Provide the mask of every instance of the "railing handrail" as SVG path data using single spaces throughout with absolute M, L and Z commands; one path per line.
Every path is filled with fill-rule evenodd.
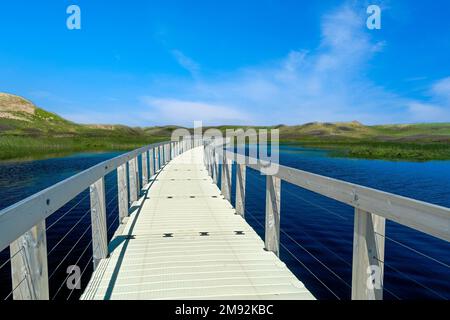
M 27 198 L 7 208 L 0 211 L 0 251 L 10 246 L 10 257 L 12 288 L 13 299 L 22 300 L 49 300 L 49 289 L 46 218 L 48 217 L 85 190 L 89 189 L 92 239 L 92 257 L 94 271 L 101 261 L 109 256 L 107 228 L 107 210 L 105 188 L 105 175 L 117 169 L 117 203 L 119 223 L 122 224 L 133 211 L 133 205 L 141 198 L 143 189 L 148 187 L 152 176 L 160 171 L 162 167 L 175 157 L 198 145 L 197 139 L 187 136 L 178 136 L 177 138 L 148 145 L 100 163 Z M 137 165 L 140 156 L 142 161 L 142 166 Z
M 235 178 L 236 188 L 236 213 L 245 218 L 246 186 L 246 167 L 253 169 L 266 175 L 265 228 L 264 242 L 266 251 L 270 251 L 279 256 L 281 243 L 280 234 L 282 180 L 315 193 L 354 207 L 354 218 L 351 297 L 357 300 L 378 300 L 383 298 L 383 286 L 385 251 L 385 231 L 386 219 L 390 220 L 446 241 L 450 241 L 450 209 L 445 207 L 432 204 L 348 182 L 269 162 L 264 159 L 256 159 L 240 153 L 228 151 L 224 147 L 227 143 L 222 140 L 213 142 L 206 140 L 204 144 L 205 164 L 214 181 L 221 175 L 221 190 L 225 199 L 230 200 L 233 180 L 231 176 L 233 162 L 236 162 Z M 221 170 L 219 170 L 219 160 L 222 160 Z M 274 165 L 278 168 L 267 168 Z
M 403 225 L 450 242 L 450 208 L 433 204 L 388 192 L 333 178 L 278 164 L 279 169 L 274 175 L 282 180 L 326 197 L 330 198 L 357 208 L 383 217 Z M 235 161 L 235 157 L 239 158 L 240 163 L 244 163 L 250 168 L 260 172 L 265 167 L 264 160 L 260 160 L 229 151 L 225 151 L 226 157 Z
M 169 140 L 144 146 L 95 165 L 28 197 L 0 211 L 0 251 L 4 250 L 11 243 L 37 224 L 51 215 L 82 192 L 88 188 L 95 182 L 128 161 L 149 150 L 173 142 Z
M 48 285 L 45 219 L 89 187 L 91 200 L 91 215 L 93 243 L 98 242 L 93 248 L 94 269 L 99 260 L 106 258 L 108 253 L 106 239 L 106 217 L 104 179 L 107 174 L 117 169 L 118 175 L 118 196 L 119 218 L 129 215 L 129 204 L 137 200 L 140 190 L 139 179 L 138 156 L 142 155 L 143 165 L 141 174 L 144 185 L 148 182 L 148 178 L 172 158 L 196 146 L 204 145 L 204 163 L 216 183 L 219 173 L 219 157 L 223 160 L 221 174 L 221 189 L 225 199 L 231 200 L 232 171 L 231 167 L 233 160 L 238 163 L 236 174 L 236 213 L 245 216 L 245 171 L 247 167 L 264 173 L 269 162 L 222 149 L 230 139 L 218 139 L 210 140 L 184 137 L 181 141 L 167 141 L 151 144 L 102 162 L 60 182 L 0 211 L 0 251 L 11 245 L 11 265 L 14 291 L 23 282 L 16 276 L 22 274 L 25 267 L 29 272 L 26 288 L 16 295 L 18 299 L 48 299 Z M 450 241 L 450 209 L 440 206 L 348 182 L 277 164 L 278 169 L 274 174 L 266 175 L 266 220 L 265 241 L 266 249 L 278 255 L 280 243 L 280 223 L 281 181 L 285 181 L 324 196 L 349 205 L 355 208 L 352 283 L 352 299 L 382 299 L 382 288 L 366 288 L 368 267 L 377 266 L 383 270 L 384 260 L 384 248 L 385 218 L 444 240 Z M 16 254 L 19 250 L 26 259 L 19 258 Z M 147 172 L 152 170 L 152 158 L 155 162 L 154 172 Z M 126 191 L 130 191 L 130 200 Z M 129 181 L 127 185 L 127 170 Z

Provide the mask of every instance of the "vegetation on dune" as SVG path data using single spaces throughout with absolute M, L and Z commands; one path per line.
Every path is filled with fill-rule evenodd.
M 134 128 L 122 125 L 82 125 L 71 122 L 57 115 L 34 106 L 30 101 L 14 95 L 0 93 L 0 160 L 24 158 L 39 158 L 88 151 L 121 151 L 130 150 L 146 144 L 167 140 L 176 126 Z M 321 123 L 317 122 L 294 126 L 281 125 L 265 127 L 247 127 L 227 125 L 215 127 L 221 131 L 240 128 L 270 129 L 275 128 L 279 129 L 281 142 L 331 150 L 334 155 L 340 156 L 375 159 L 406 160 L 422 161 L 427 160 L 450 160 L 450 123 L 413 124 L 366 126 L 358 122 Z
M 406 160 L 422 161 L 427 160 L 445 160 L 450 159 L 450 123 L 370 126 L 365 126 L 357 122 L 348 123 L 314 123 L 296 127 L 280 127 L 280 134 L 282 141 L 307 146 L 333 150 L 333 154 L 339 156 L 373 159 Z
M 135 149 L 143 145 L 165 140 L 169 137 L 172 127 L 135 128 L 121 125 L 82 125 L 71 122 L 55 114 L 36 107 L 26 100 L 16 96 L 0 93 L 0 160 L 15 159 L 31 159 L 63 155 L 76 152 L 95 151 L 122 151 Z
M 66 155 L 79 152 L 123 151 L 135 149 L 147 144 L 162 141 L 168 139 L 163 137 L 132 137 L 128 136 L 118 137 L 61 137 L 59 138 L 45 137 L 34 138 L 30 137 L 0 136 L 0 160 L 23 159 L 35 159 Z
M 431 160 L 450 160 L 450 123 L 442 123 L 394 125 L 366 126 L 356 121 L 351 122 L 323 123 L 316 122 L 293 126 L 280 125 L 269 127 L 259 127 L 268 129 L 275 128 L 280 129 L 280 142 L 284 143 L 331 150 L 333 156 L 340 156 L 371 159 L 404 160 L 420 161 Z M 237 129 L 237 126 L 222 126 L 218 129 L 224 132 L 228 129 Z
M 332 156 L 369 159 L 396 160 L 421 161 L 436 160 L 450 160 L 450 144 L 446 143 L 420 143 L 394 142 L 384 141 L 380 142 L 371 140 L 366 140 L 348 139 L 328 141 L 324 140 L 305 139 L 299 140 L 281 140 L 287 144 L 292 144 L 315 148 L 330 150 Z

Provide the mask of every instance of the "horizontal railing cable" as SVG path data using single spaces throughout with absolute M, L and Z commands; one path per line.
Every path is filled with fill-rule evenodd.
M 76 266 L 81 259 L 81 258 L 84 254 L 91 244 L 92 243 L 92 239 L 91 239 L 87 246 L 83 251 L 79 258 L 75 264 Z M 118 198 L 116 196 L 110 200 L 106 206 L 107 209 L 111 203 Z M 116 211 L 117 213 L 117 208 L 111 211 L 112 212 L 107 215 L 107 219 L 111 217 Z M 117 216 L 114 220 L 110 225 L 107 231 L 107 233 L 118 218 Z M 83 234 L 79 239 L 80 240 L 84 235 L 92 226 L 90 224 L 89 227 L 85 230 Z M 77 241 L 70 251 L 72 251 L 76 245 L 80 241 Z M 54 299 L 60 290 L 59 288 L 57 292 L 55 295 L 52 299 Z M 66 282 L 69 276 L 69 274 L 64 281 L 62 285 Z M 56 271 L 55 269 L 52 274 L 49 278 L 49 280 Z M 64 260 L 68 257 L 68 253 L 64 258 Z M 59 268 L 62 263 L 59 264 L 57 268 Z M 92 261 L 92 256 L 91 259 Z
M 49 256 L 62 242 L 76 227 L 90 212 L 91 210 L 89 207 L 89 209 L 85 211 L 85 212 L 74 225 L 70 228 L 56 244 L 49 250 L 47 255 Z
M 313 271 L 311 270 L 299 259 L 286 247 L 281 243 L 279 244 L 296 260 L 320 283 L 321 283 L 324 288 L 325 288 L 339 300 L 341 300 L 339 296 L 332 290 L 316 275 L 315 275 Z M 250 215 L 254 220 L 255 221 L 264 229 L 264 227 L 261 222 L 249 212 L 246 209 L 246 213 Z
M 280 229 L 281 233 L 283 234 L 287 237 L 300 248 L 304 251 L 320 264 L 338 279 L 344 284 L 348 287 L 351 288 L 351 285 L 341 277 L 329 267 L 313 254 L 307 249 L 299 243 L 292 237 L 286 232 L 281 228 Z
M 78 285 L 82 278 L 88 267 L 91 263 L 93 261 L 93 257 L 91 256 L 87 262 L 81 273 L 79 278 L 76 281 L 74 285 L 74 288 L 70 289 L 70 292 L 67 297 L 66 300 L 69 300 L 73 293 L 75 289 Z
M 300 248 L 307 253 L 315 260 L 318 262 L 332 274 L 342 282 L 348 287 L 351 288 L 351 285 L 334 272 L 331 268 L 327 266 L 318 258 L 303 246 L 288 233 L 280 227 L 280 231 L 286 236 L 294 243 Z M 301 232 L 305 234 L 312 240 L 316 243 L 318 243 L 321 247 L 325 249 L 347 265 L 347 266 L 351 267 L 351 264 L 342 257 L 330 249 L 322 243 L 314 238 L 302 229 Z M 401 301 L 401 298 L 391 291 L 385 288 L 383 289 L 397 299 Z M 250 180 L 248 180 L 253 186 L 258 187 L 263 192 L 264 187 Z M 248 208 L 244 210 L 248 213 Z M 302 200 L 304 200 L 300 197 L 296 197 Z M 288 191 L 285 187 L 284 191 Z M 251 214 L 254 219 L 254 215 Z M 330 212 L 328 209 L 326 211 Z
M 87 268 L 93 259 L 92 255 L 91 257 L 85 266 L 79 278 L 74 285 L 74 287 L 71 291 L 67 298 L 67 300 L 69 300 L 73 293 L 75 288 L 81 280 L 83 276 L 87 269 Z M 118 216 L 115 216 L 117 217 L 113 220 L 108 228 L 107 232 L 109 232 L 110 229 L 115 223 L 118 219 Z M 117 211 L 118 210 L 114 210 L 113 212 Z
M 56 220 L 50 225 L 46 228 L 47 232 L 56 224 L 61 220 L 80 204 L 83 201 L 88 197 L 90 196 L 90 193 L 88 191 L 87 194 L 84 196 L 74 205 L 63 214 Z
M 421 283 L 409 276 L 403 272 L 392 266 L 390 263 L 384 262 L 384 265 L 391 269 L 406 279 L 410 280 L 411 281 L 425 289 L 439 297 L 445 300 L 447 300 L 449 299 L 445 297 L 440 294 L 431 288 Z
M 292 241 L 311 256 L 312 257 L 322 265 L 331 273 L 337 277 L 342 282 L 348 287 L 351 289 L 351 285 L 348 283 L 338 275 L 330 268 L 326 266 L 323 262 L 316 257 L 293 238 L 286 232 L 281 228 L 280 227 L 280 231 L 285 235 Z M 391 291 L 389 289 L 383 288 L 384 290 L 393 296 L 398 300 L 400 300 L 400 297 L 399 297 Z M 335 254 L 335 256 L 340 258 L 340 259 L 344 261 L 339 255 Z M 351 264 L 347 262 L 347 265 L 351 266 Z M 327 248 L 331 253 L 332 251 Z
M 90 208 L 85 211 L 85 212 L 79 219 L 64 235 L 53 247 L 49 250 L 47 255 L 49 256 L 62 242 L 76 227 L 91 211 L 91 208 Z M 115 188 L 111 188 L 107 193 L 107 195 L 113 191 L 114 189 Z
M 388 240 L 393 242 L 417 254 L 428 259 L 437 263 L 446 268 L 450 269 L 450 265 L 446 264 L 446 263 L 439 260 L 435 258 L 421 252 L 403 243 L 396 240 L 385 235 L 380 234 L 376 232 L 374 233 L 378 235 L 378 236 L 383 237 Z
M 91 228 L 91 225 L 89 225 L 81 235 L 75 243 L 67 253 L 49 276 L 49 281 L 50 281 L 57 271 L 69 256 L 70 254 L 75 248 L 81 240 Z
M 349 266 L 351 266 L 351 263 L 350 263 L 345 259 L 332 250 L 330 249 L 320 241 L 316 239 L 307 232 L 302 228 L 300 228 L 300 231 L 316 243 L 317 243 L 323 248 L 329 252 L 337 258 Z M 297 241 L 291 237 L 288 233 L 281 229 L 280 225 L 280 230 L 286 234 L 293 242 Z M 252 183 L 252 185 L 262 189 L 264 188 L 256 183 Z M 283 188 L 283 192 L 288 190 L 284 189 Z M 306 249 L 302 248 L 303 250 L 307 251 Z M 297 243 L 298 247 L 299 246 L 301 245 Z
M 17 251 L 11 256 L 1 265 L 0 266 L 0 270 L 5 266 L 19 253 L 23 250 L 23 247 L 19 247 L 21 248 Z
M 78 264 L 81 260 L 82 256 L 83 257 L 87 250 L 91 245 L 93 241 L 92 242 L 92 238 L 82 252 L 77 260 L 74 265 L 78 265 Z M 62 288 L 66 283 L 68 278 L 69 278 L 70 274 L 68 274 L 64 280 L 62 282 L 56 293 L 53 295 L 52 300 L 54 300 L 59 293 Z
M 27 276 L 27 275 L 26 273 L 24 277 L 12 290 L 4 299 L 4 300 L 8 300 L 9 298 L 20 285 L 26 280 Z
M 91 227 L 91 223 L 84 231 L 74 244 L 66 254 L 55 269 L 53 271 L 50 275 L 49 278 L 49 282 L 59 268 L 64 262 L 68 257 L 73 250 L 74 250 L 76 246 L 81 240 L 92 226 Z M 106 208 L 108 208 L 112 202 L 118 198 L 118 195 L 116 195 L 107 203 Z M 112 187 L 109 191 L 109 194 L 114 188 L 116 187 Z M 89 194 L 83 198 L 84 200 Z

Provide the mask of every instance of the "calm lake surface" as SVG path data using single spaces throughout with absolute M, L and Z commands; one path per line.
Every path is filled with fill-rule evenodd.
M 350 294 L 354 211 L 351 207 L 323 197 L 283 182 L 282 187 L 281 218 L 281 258 L 318 299 L 350 299 Z M 450 207 L 450 161 L 434 161 L 421 163 L 350 159 L 329 157 L 327 152 L 292 146 L 280 146 L 281 164 L 444 206 Z M 450 299 L 450 244 L 389 221 L 386 228 L 385 271 L 384 281 L 385 289 L 385 299 Z M 81 290 L 68 290 L 65 285 L 67 266 L 78 265 L 82 273 L 82 288 L 86 284 L 92 271 L 89 196 L 87 190 L 46 220 L 49 261 L 50 297 L 56 299 L 77 299 Z M 120 153 L 102 153 L 98 154 L 81 154 L 63 158 L 23 162 L 0 163 L 0 210 L 95 164 L 118 155 Z M 248 169 L 247 180 L 246 219 L 263 238 L 264 232 L 265 179 L 254 170 Z M 109 238 L 117 227 L 117 204 L 116 175 L 114 171 L 106 177 L 106 190 Z M 9 250 L 4 250 L 0 255 L 0 299 L 4 299 L 11 292 Z

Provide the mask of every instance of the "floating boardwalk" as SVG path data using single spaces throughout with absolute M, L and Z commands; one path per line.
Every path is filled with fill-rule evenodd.
M 110 244 L 110 256 L 99 263 L 81 299 L 314 299 L 314 297 L 274 253 L 264 250 L 265 244 L 256 233 L 221 194 L 220 190 L 210 177 L 203 163 L 203 147 L 197 147 L 180 155 L 170 162 L 155 176 L 146 188 L 146 195 L 141 201 L 142 205 L 131 214 L 122 230 L 118 231 Z
M 8 296 L 16 300 L 46 300 L 56 297 L 60 291 L 50 292 L 49 283 L 57 272 L 64 275 L 66 266 L 77 265 L 83 254 L 91 249 L 94 272 L 81 297 L 85 300 L 98 299 L 313 299 L 315 298 L 278 258 L 281 246 L 280 233 L 288 234 L 280 227 L 281 209 L 282 181 L 352 207 L 354 215 L 351 298 L 357 300 L 383 300 L 386 223 L 389 220 L 450 243 L 450 208 L 443 207 L 297 169 L 236 154 L 224 149 L 227 140 L 193 138 L 187 135 L 178 140 L 154 143 L 100 163 L 0 211 L 0 253 L 9 247 L 10 258 L 0 265 L 0 269 L 9 264 L 11 269 L 11 291 Z M 265 175 L 265 223 L 263 241 L 245 221 L 246 169 L 255 170 Z M 56 222 L 70 213 L 74 206 L 63 213 L 59 211 L 88 189 L 90 208 L 62 237 L 53 248 L 47 250 L 47 234 L 54 224 L 46 226 L 47 218 L 57 212 L 61 215 Z M 49 271 L 48 256 L 90 212 L 91 222 L 57 266 Z M 117 213 L 106 204 L 105 176 L 113 172 L 117 173 Z M 84 236 L 91 238 L 77 262 L 66 260 Z M 107 234 L 107 218 L 114 214 L 121 223 L 109 244 Z M 377 269 L 378 286 L 368 285 L 368 274 Z M 230 203 L 233 182 L 235 186 L 236 210 Z M 69 275 L 58 285 L 60 289 L 68 284 Z M 267 171 L 273 164 L 277 168 L 273 173 Z M 84 196 L 75 206 L 79 205 L 88 196 Z M 220 188 L 215 184 L 220 177 Z M 320 281 L 311 270 L 306 270 Z M 69 299 L 75 289 L 70 289 Z

